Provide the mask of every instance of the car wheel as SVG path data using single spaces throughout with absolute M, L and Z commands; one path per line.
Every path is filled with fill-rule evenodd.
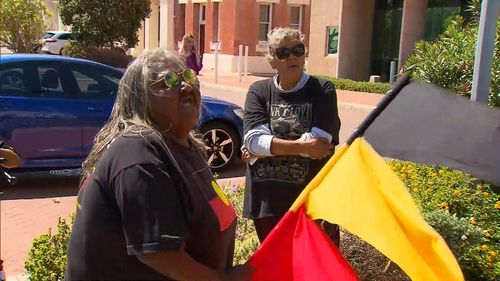
M 210 168 L 215 171 L 219 171 L 224 169 L 230 165 L 237 156 L 239 147 L 240 147 L 238 135 L 232 128 L 221 122 L 213 122 L 205 125 L 201 128 L 202 139 L 206 146 L 208 159 L 207 161 Z
M 61 48 L 59 54 L 59 55 L 63 55 L 63 49 L 65 48 Z

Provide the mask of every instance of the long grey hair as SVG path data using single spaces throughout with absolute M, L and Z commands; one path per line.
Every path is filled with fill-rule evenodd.
M 159 130 L 149 114 L 150 110 L 150 104 L 147 96 L 151 91 L 149 85 L 154 82 L 161 73 L 168 69 L 179 72 L 185 69 L 184 63 L 180 60 L 176 54 L 162 49 L 157 49 L 149 51 L 137 58 L 130 64 L 120 82 L 117 97 L 112 110 L 111 117 L 94 138 L 94 144 L 92 150 L 83 164 L 84 176 L 90 174 L 112 140 L 125 131 L 130 131 L 139 133 L 143 131 L 153 131 L 159 134 L 163 139 L 171 137 L 170 132 Z M 191 131 L 189 137 L 190 141 L 203 153 L 204 147 Z

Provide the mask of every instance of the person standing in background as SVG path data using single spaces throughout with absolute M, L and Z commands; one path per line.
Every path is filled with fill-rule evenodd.
M 196 48 L 194 36 L 190 34 L 187 34 L 183 36 L 181 45 L 179 51 L 180 56 L 184 59 L 184 62 L 187 68 L 194 70 L 198 75 L 202 68 L 203 68 L 202 59 Z

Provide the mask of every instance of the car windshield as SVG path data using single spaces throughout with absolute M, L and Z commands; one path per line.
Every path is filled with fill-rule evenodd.
M 47 32 L 43 34 L 42 38 L 45 39 L 52 38 L 50 37 L 54 36 L 55 33 Z

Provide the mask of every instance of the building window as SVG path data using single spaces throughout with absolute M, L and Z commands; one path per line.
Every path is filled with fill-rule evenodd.
M 271 26 L 272 14 L 272 5 L 270 4 L 260 4 L 259 25 L 259 41 L 267 41 L 267 34 L 269 31 Z
M 298 30 L 302 31 L 302 6 L 291 6 L 290 9 L 290 27 L 294 28 Z
M 326 48 L 327 52 L 327 55 L 336 54 L 337 54 L 338 50 L 339 31 L 338 27 L 329 26 L 328 28 L 327 26 L 327 44 Z
M 206 20 L 206 6 L 207 5 L 204 4 L 200 5 L 200 11 L 199 16 L 200 20 L 200 24 L 205 24 Z

